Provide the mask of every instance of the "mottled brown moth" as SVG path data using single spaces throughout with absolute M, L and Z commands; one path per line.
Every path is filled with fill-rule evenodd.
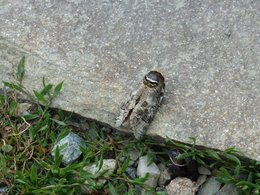
M 163 75 L 159 72 L 155 71 L 151 71 L 145 75 L 142 81 L 138 86 L 137 89 L 133 90 L 132 92 L 124 104 L 120 107 L 120 115 L 116 119 L 116 127 L 128 125 L 133 132 L 136 139 L 141 139 L 146 132 L 149 125 L 152 121 L 163 99 L 165 86 L 164 79 Z

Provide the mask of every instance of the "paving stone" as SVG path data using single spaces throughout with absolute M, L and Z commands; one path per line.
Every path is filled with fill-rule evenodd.
M 131 0 L 121 1 L 105 1 L 101 0 L 89 1 L 80 0 L 74 1 L 49 1 L 13 0 L 0 2 L 0 76 L 1 80 L 9 81 L 13 79 L 17 69 L 16 65 L 22 56 L 26 55 L 25 72 L 23 83 L 30 91 L 41 89 L 42 78 L 51 83 L 56 84 L 64 80 L 64 85 L 61 95 L 54 101 L 52 106 L 77 113 L 81 115 L 115 127 L 115 118 L 119 113 L 119 108 L 129 94 L 139 83 L 147 72 L 154 69 L 161 71 L 166 80 L 166 87 L 165 98 L 162 105 L 147 132 L 148 135 L 156 135 L 184 142 L 190 142 L 189 137 L 197 137 L 197 144 L 222 150 L 234 146 L 248 157 L 260 160 L 260 125 L 259 121 L 260 109 L 260 75 L 259 1 L 255 0 L 204 1 L 200 0 L 192 1 L 183 0 L 158 2 L 157 0 L 143 1 L 134 4 Z M 121 128 L 122 131 L 129 132 L 129 128 Z M 0 81 L 0 88 L 4 84 Z

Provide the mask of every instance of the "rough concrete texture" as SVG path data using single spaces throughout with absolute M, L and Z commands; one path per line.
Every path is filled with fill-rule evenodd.
M 198 144 L 213 148 L 223 149 L 234 146 L 244 152 L 246 156 L 260 160 L 260 65 L 260 41 L 259 37 L 260 21 L 260 2 L 256 0 L 202 1 L 175 0 L 177 1 L 149 0 L 135 1 L 131 0 L 119 1 L 94 0 L 90 1 L 77 0 L 55 1 L 44 0 L 40 1 L 24 0 L 1 0 L 0 5 L 0 68 L 1 80 L 11 79 L 17 62 L 22 55 L 26 55 L 26 76 L 23 84 L 31 89 L 39 88 L 43 75 L 48 82 L 57 83 L 64 80 L 65 82 L 62 94 L 55 103 L 54 107 L 59 107 L 108 124 L 114 127 L 114 119 L 118 114 L 120 105 L 131 91 L 148 71 L 155 69 L 162 72 L 166 79 L 166 98 L 160 110 L 150 128 L 147 134 L 173 138 L 180 141 L 189 142 L 189 136 L 196 136 Z

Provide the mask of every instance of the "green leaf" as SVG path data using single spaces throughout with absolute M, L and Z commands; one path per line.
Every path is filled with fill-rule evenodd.
M 44 87 L 44 88 L 40 93 L 43 95 L 49 94 L 50 90 L 52 89 L 53 85 L 49 84 L 45 86 Z
M 239 177 L 240 173 L 241 167 L 240 165 L 237 165 L 234 170 L 234 173 L 236 177 Z
M 40 115 L 44 115 L 44 111 L 42 107 L 43 106 L 38 105 L 37 108 L 37 113 Z
M 96 158 L 97 162 L 98 171 L 100 171 L 103 165 L 103 153 L 101 150 L 100 158 Z
M 0 154 L 0 173 L 4 173 L 3 174 L 7 171 L 6 167 L 7 169 L 6 163 L 6 159 L 4 158 L 7 158 L 3 155 L 2 154 L 1 152 Z
M 35 164 L 34 163 L 31 167 L 30 172 L 30 176 L 29 174 L 30 180 L 34 183 L 38 182 L 37 181 L 38 176 L 37 175 L 37 168 Z
M 255 188 L 256 186 L 257 185 L 253 183 L 248 181 L 238 181 L 240 182 L 236 183 L 236 185 L 242 187 L 246 187 L 244 186 Z
M 89 137 L 90 137 L 95 140 L 98 140 L 100 138 L 98 132 L 97 133 L 96 123 L 95 122 L 91 122 L 90 124 L 90 128 L 88 132 Z
M 235 155 L 224 153 L 224 156 L 228 159 L 237 163 L 237 165 L 241 166 L 241 162 L 240 161 Z
M 75 189 L 76 188 L 73 188 L 69 190 L 65 193 L 68 195 L 74 195 Z
M 0 106 L 4 106 L 5 102 L 5 96 L 0 94 Z
M 28 114 L 23 116 L 26 121 L 35 119 L 39 117 L 39 115 L 35 114 Z
M 236 147 L 231 147 L 226 149 L 225 148 L 224 153 L 236 153 L 238 151 L 234 148 Z
M 35 137 L 38 131 L 37 132 L 37 127 L 31 126 L 29 129 L 29 136 L 31 140 L 34 140 Z
M 10 152 L 13 148 L 11 145 L 7 144 L 6 144 L 1 147 L 1 148 L 3 152 Z
M 16 101 L 12 101 L 10 104 L 9 111 L 11 115 L 16 115 L 17 107 L 18 103 Z
M 129 154 L 126 159 L 124 161 L 121 167 L 119 169 L 118 167 L 117 174 L 119 174 L 119 175 L 125 172 L 129 164 L 130 160 L 131 160 Z
M 49 137 L 51 141 L 51 143 L 55 143 L 55 134 L 54 130 L 51 130 L 49 136 Z
M 60 154 L 60 150 L 61 150 L 65 147 L 66 147 L 67 144 L 63 144 L 65 145 L 60 146 L 62 147 L 58 146 L 56 147 L 54 153 L 54 161 L 55 167 L 52 167 L 55 169 L 52 169 L 53 173 L 58 173 L 60 171 L 59 167 L 61 164 L 63 157 L 64 156 Z
M 23 78 L 24 74 L 25 67 L 24 69 L 25 61 L 25 56 L 23 56 L 20 61 L 17 68 L 17 72 L 16 77 L 19 82 L 21 82 Z
M 149 173 L 146 173 L 145 177 L 137 178 L 133 180 L 129 180 L 129 182 L 135 185 L 144 185 L 144 182 L 148 179 L 149 175 Z
M 219 170 L 222 175 L 223 173 L 223 176 L 226 176 L 231 178 L 232 176 L 231 175 L 226 168 L 222 167 L 219 169 Z
M 188 149 L 191 147 L 184 144 L 172 141 L 172 143 L 178 147 Z
M 206 152 L 208 155 L 208 156 L 217 160 L 221 160 L 221 159 L 217 152 L 216 152 L 212 150 L 206 150 Z
M 247 181 L 252 182 L 253 180 L 253 175 L 251 171 L 248 176 Z
M 48 105 L 48 101 L 43 97 L 45 96 L 40 93 L 34 90 L 35 91 L 33 91 L 38 101 L 44 103 L 46 105 Z
M 210 168 L 215 168 L 213 167 L 217 166 L 218 162 L 214 162 L 209 165 Z
M 24 87 L 21 85 L 20 84 L 16 84 L 8 82 L 3 81 L 4 85 L 5 86 L 11 89 L 13 89 L 21 92 L 25 92 Z
M 64 130 L 60 132 L 57 138 L 57 142 L 64 138 L 65 137 L 70 133 L 70 129 L 66 128 Z
M 60 92 L 62 88 L 63 84 L 64 81 L 63 81 L 60 83 L 55 87 L 53 97 L 56 97 Z
M 45 77 L 43 77 L 42 80 L 43 87 L 45 87 L 46 86 L 45 81 Z
M 159 191 L 158 193 L 157 191 L 157 195 L 167 195 L 167 193 L 163 191 Z
M 44 131 L 48 129 L 48 125 L 45 125 L 39 129 L 38 132 Z
M 57 120 L 57 119 L 52 118 L 50 119 L 59 125 L 62 126 L 67 126 L 67 124 L 65 122 Z
M 206 164 L 202 159 L 197 157 L 196 160 L 199 164 L 203 165 L 207 165 Z
M 196 137 L 189 137 L 190 140 L 192 140 L 192 145 L 195 145 L 196 143 Z
M 117 191 L 113 184 L 110 182 L 108 184 L 110 192 L 112 195 L 118 195 Z
M 30 185 L 28 183 L 20 179 L 16 179 L 17 182 L 24 184 L 27 186 Z
M 148 150 L 147 155 L 147 164 L 148 166 L 152 164 L 154 161 L 154 155 L 151 150 Z
M 179 160 L 183 160 L 188 158 L 191 157 L 192 157 L 196 154 L 193 152 L 185 152 L 181 154 L 178 158 Z

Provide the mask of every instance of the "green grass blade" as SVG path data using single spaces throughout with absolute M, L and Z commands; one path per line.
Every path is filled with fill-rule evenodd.
M 221 159 L 217 152 L 216 152 L 212 150 L 206 150 L 206 152 L 208 155 L 208 156 L 217 160 L 221 160 Z
M 228 159 L 232 161 L 236 162 L 237 165 L 241 166 L 241 162 L 240 161 L 236 156 L 231 154 L 226 154 L 225 152 L 224 156 Z
M 40 93 L 34 90 L 35 91 L 33 91 L 38 101 L 44 103 L 46 105 L 48 105 L 48 101 L 45 99 L 44 95 L 43 95 Z
M 110 192 L 112 195 L 118 195 L 117 191 L 113 184 L 110 182 L 108 184 Z
M 24 69 L 25 63 L 25 56 L 23 56 L 20 61 L 18 65 L 17 70 L 16 78 L 21 84 L 24 74 L 25 67 Z
M 53 97 L 55 97 L 59 94 L 61 90 L 63 85 L 63 81 L 61 82 L 55 87 Z
M 21 85 L 8 82 L 3 81 L 4 86 L 5 86 L 11 89 L 22 92 L 24 93 L 25 91 L 23 86 Z
M 53 85 L 49 84 L 45 86 L 44 85 L 44 89 L 42 89 L 40 93 L 43 95 L 49 94 L 51 89 L 52 89 Z

